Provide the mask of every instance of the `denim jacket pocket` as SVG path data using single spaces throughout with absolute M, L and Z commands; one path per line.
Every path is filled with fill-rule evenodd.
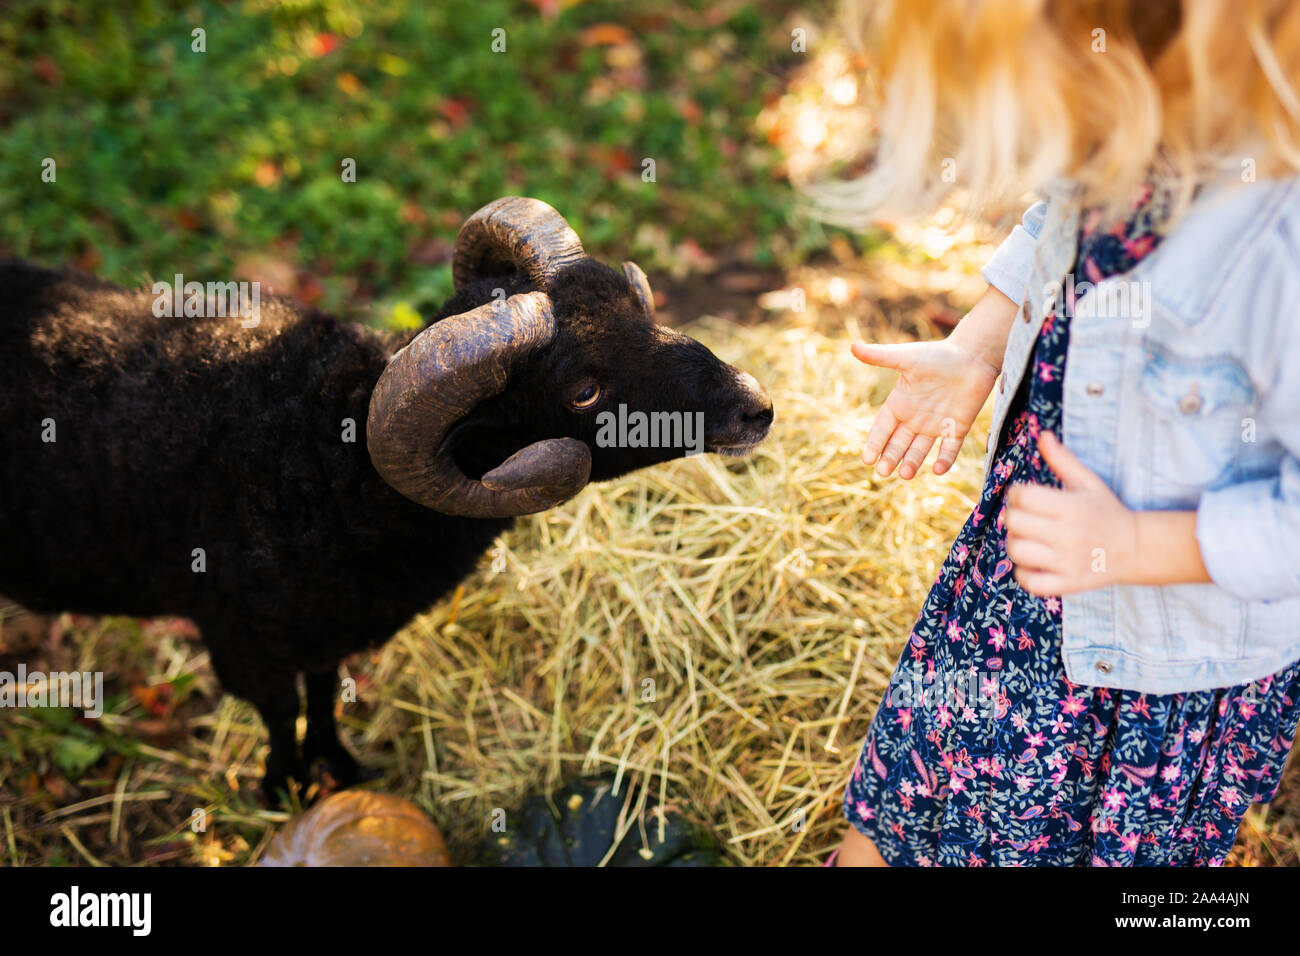
M 1235 480 L 1245 428 L 1256 399 L 1256 390 L 1243 366 L 1229 355 L 1183 356 L 1154 343 L 1147 343 L 1140 378 L 1140 391 L 1149 409 L 1146 447 L 1149 451 L 1153 498 L 1162 506 L 1184 504 L 1194 508 L 1200 492 Z
M 1169 662 L 1203 662 L 1208 666 L 1233 664 L 1247 658 L 1245 638 L 1249 617 L 1247 603 L 1234 599 L 1213 585 L 1192 584 L 1153 588 L 1166 629 L 1166 643 Z

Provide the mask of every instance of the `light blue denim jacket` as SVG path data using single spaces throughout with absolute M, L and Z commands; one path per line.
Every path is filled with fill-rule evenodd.
M 982 272 L 987 281 L 1023 307 L 1008 336 L 986 463 L 990 467 L 1007 411 L 1025 373 L 1046 311 L 1061 301 L 1061 287 L 1074 280 L 1078 297 L 1071 323 L 1063 387 L 1063 442 L 1131 508 L 1196 510 L 1197 540 L 1213 584 L 1154 587 L 1112 586 L 1063 598 L 1063 659 L 1068 678 L 1076 683 L 1164 694 L 1240 685 L 1274 674 L 1300 657 L 1300 178 L 1204 188 L 1186 214 L 1160 245 L 1131 271 L 1086 288 L 1068 273 L 1076 259 L 1079 218 L 1074 189 L 1058 185 L 1030 209 Z

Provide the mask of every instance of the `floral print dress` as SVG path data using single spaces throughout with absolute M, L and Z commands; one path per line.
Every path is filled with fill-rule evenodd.
M 1005 494 L 1015 481 L 1060 486 L 1036 449 L 1043 429 L 1060 436 L 1063 375 L 1072 309 L 1047 317 L 976 509 L 961 530 L 924 604 L 846 788 L 844 813 L 892 865 L 1220 865 L 1232 847 L 1241 819 L 1250 803 L 1273 798 L 1300 718 L 1300 662 L 1272 676 L 1244 686 L 1162 696 L 1080 685 L 1067 680 L 1061 657 L 1061 601 L 1032 596 L 1017 585 L 1006 551 Z M 1159 244 L 1164 201 L 1147 187 L 1126 223 L 1101 231 L 1095 213 L 1084 218 L 1076 271 L 1092 282 L 1127 271 Z

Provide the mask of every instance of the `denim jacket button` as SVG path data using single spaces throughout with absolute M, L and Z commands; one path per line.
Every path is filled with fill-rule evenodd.
M 1105 660 L 1097 660 L 1095 663 L 1096 670 L 1103 674 L 1108 674 L 1112 671 L 1113 667 L 1111 663 Z
M 1029 323 L 1031 320 L 1031 310 L 1029 302 L 1026 300 L 1022 306 L 1021 313 L 1024 322 Z
M 1191 391 L 1181 398 L 1178 405 L 1180 411 L 1185 415 L 1194 415 L 1202 408 L 1202 399 L 1195 391 Z
M 1003 375 L 999 376 L 999 390 L 1000 394 L 1005 393 L 1006 387 L 1006 377 L 1004 373 Z
M 1102 395 L 1104 391 L 1104 387 L 1102 383 L 1098 382 L 1091 382 L 1086 387 L 1086 392 L 1089 396 L 1096 397 Z

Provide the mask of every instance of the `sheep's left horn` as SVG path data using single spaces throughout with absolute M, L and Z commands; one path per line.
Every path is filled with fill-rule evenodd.
M 575 495 L 588 481 L 591 465 L 590 451 L 584 442 L 570 438 L 547 439 L 527 446 L 477 481 L 466 476 L 455 462 L 445 441 L 451 428 L 481 401 L 506 389 L 512 364 L 519 356 L 550 341 L 556 329 L 549 298 L 542 292 L 520 294 L 442 319 L 424 331 L 393 357 L 370 396 L 366 443 L 374 466 L 389 485 L 411 500 L 442 513 L 481 518 L 509 517 L 544 511 Z
M 457 292 L 475 279 L 521 271 L 543 291 L 549 290 L 551 280 L 560 269 L 585 257 L 581 242 L 575 232 L 555 209 L 540 200 L 523 197 L 504 197 L 482 207 L 465 222 L 457 237 L 452 256 L 453 283 Z

